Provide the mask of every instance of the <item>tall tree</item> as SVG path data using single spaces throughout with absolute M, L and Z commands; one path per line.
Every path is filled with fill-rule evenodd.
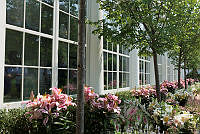
M 176 12 L 184 13 L 181 10 L 182 6 L 184 6 L 184 3 L 188 3 L 187 0 L 96 0 L 100 5 L 100 9 L 107 14 L 105 19 L 99 21 L 91 24 L 96 25 L 97 29 L 93 32 L 102 36 L 115 44 L 122 44 L 130 49 L 138 48 L 140 54 L 145 54 L 153 57 L 154 61 L 155 81 L 156 89 L 157 93 L 157 97 L 159 101 L 161 100 L 160 93 L 159 76 L 157 60 L 157 55 L 161 55 L 173 47 L 174 44 L 170 41 L 173 34 L 176 34 L 176 30 L 178 26 L 178 22 L 182 20 L 181 16 L 176 16 Z M 103 22 L 103 27 L 101 26 Z
M 169 56 L 172 60 L 172 63 L 177 67 L 178 73 L 178 85 L 179 89 L 181 87 L 180 82 L 181 70 L 183 67 L 184 71 L 184 75 L 186 75 L 186 67 L 187 62 L 190 62 L 191 57 L 190 57 L 192 53 L 196 50 L 198 50 L 199 44 L 199 40 L 200 30 L 199 32 L 200 24 L 199 26 L 200 22 L 200 12 L 199 8 L 198 3 L 197 1 L 189 1 L 189 4 L 184 2 L 182 8 L 183 9 L 176 10 L 176 18 L 178 15 L 178 19 L 181 15 L 182 20 L 178 22 L 180 24 L 177 24 L 178 26 L 176 30 L 176 34 L 173 35 L 172 39 L 175 46 L 173 50 L 172 48 L 170 52 L 169 50 Z M 186 82 L 185 80 L 186 88 L 187 86 Z M 186 81 L 186 76 L 184 77 Z M 179 10 L 180 10 L 182 11 L 180 12 Z
M 85 77 L 85 46 L 86 42 L 85 35 L 85 18 L 86 0 L 80 0 L 79 3 L 79 20 L 78 25 L 79 23 L 78 38 L 78 80 L 77 99 L 77 103 L 76 120 L 76 134 L 84 134 L 84 95 Z

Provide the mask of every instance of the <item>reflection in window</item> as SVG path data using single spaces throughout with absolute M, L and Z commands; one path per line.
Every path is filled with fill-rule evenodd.
M 69 94 L 76 94 L 77 88 L 77 71 L 75 70 L 70 70 L 69 73 L 69 86 L 68 84 L 69 90 Z
M 51 88 L 52 73 L 52 70 L 50 69 L 40 69 L 40 85 L 39 90 L 40 94 L 43 94 L 48 93 L 49 95 L 50 91 L 49 89 Z
M 68 45 L 70 46 L 69 51 L 69 68 L 73 68 L 76 69 L 77 67 L 77 45 L 72 44 Z
M 59 37 L 68 39 L 68 29 L 69 19 L 69 15 L 66 14 L 60 11 L 59 14 Z
M 38 1 L 34 0 L 26 0 L 26 21 L 25 26 L 27 29 L 36 30 L 34 31 L 39 31 L 40 11 L 40 3 Z
M 139 64 L 139 84 L 142 85 L 150 84 L 150 57 L 140 57 Z
M 39 37 L 34 35 L 29 34 L 25 34 L 25 43 L 24 58 L 24 64 L 27 65 L 32 66 L 36 66 L 38 65 L 38 61 L 39 47 Z
M 62 10 L 68 13 L 69 13 L 69 0 L 59 0 L 59 6 L 60 10 Z
M 6 36 L 5 53 L 5 62 L 6 64 L 15 65 L 21 65 L 22 63 L 22 55 L 23 39 L 23 34 L 20 32 L 15 31 L 7 29 L 6 30 Z
M 68 80 L 67 82 L 68 74 L 68 70 L 63 70 L 59 69 L 58 72 L 58 87 L 61 88 L 63 93 L 68 93 Z
M 22 0 L 6 0 L 6 23 L 9 24 L 21 27 L 23 27 L 24 13 L 24 1 Z
M 41 37 L 40 50 L 40 65 L 44 67 L 51 67 L 52 65 L 52 40 L 47 38 Z
M 44 2 L 48 4 L 53 5 L 54 1 L 55 0 L 41 0 Z
M 67 67 L 68 63 L 68 43 L 62 42 L 60 40 L 59 44 L 58 55 L 58 67 L 61 68 L 67 68 L 68 66 Z
M 53 8 L 50 7 L 44 4 L 42 4 L 41 19 L 41 29 L 42 33 L 44 33 L 52 35 L 53 31 Z
M 104 72 L 104 90 L 107 90 L 108 89 L 108 85 L 107 87 L 108 84 L 107 82 L 108 82 L 107 76 L 107 72 Z
M 31 91 L 33 91 L 36 96 L 38 93 L 38 89 L 37 91 L 38 87 L 38 69 L 32 68 L 25 68 L 24 71 L 24 87 L 23 96 L 23 100 L 27 100 L 31 97 L 30 96 Z
M 71 16 L 70 19 L 70 40 L 77 41 L 78 41 L 78 19 L 75 18 Z
M 78 16 L 78 0 L 70 0 L 70 13 L 73 15 Z
M 22 69 L 18 67 L 5 67 L 4 74 L 4 102 L 8 102 L 21 101 L 21 95 L 22 79 Z

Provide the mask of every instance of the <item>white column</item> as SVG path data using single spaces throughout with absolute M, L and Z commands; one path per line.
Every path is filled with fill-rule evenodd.
M 154 68 L 154 64 L 153 57 L 151 57 L 150 62 L 150 85 L 155 85 L 155 77 Z
M 0 18 L 1 16 L 0 23 L 0 45 L 1 49 L 0 56 L 0 108 L 4 107 L 3 106 L 3 102 L 4 90 L 4 62 L 5 56 L 4 58 L 5 54 L 5 33 L 6 17 L 6 0 L 0 0 Z
M 57 87 L 58 85 L 58 41 L 59 25 L 59 4 L 58 0 L 55 0 L 54 3 L 54 17 L 53 21 L 54 19 L 53 24 L 54 27 L 53 30 L 54 28 L 53 33 L 53 44 L 52 55 L 53 53 L 52 58 L 52 64 L 53 62 L 52 67 L 52 87 Z
M 139 87 L 139 60 L 138 51 L 139 50 L 135 49 L 133 50 L 129 53 L 130 57 L 129 59 L 129 63 L 130 77 L 129 76 L 130 89 L 137 87 Z
M 95 28 L 90 25 L 87 25 L 86 36 L 86 41 L 87 45 L 86 52 L 86 81 L 87 85 L 91 86 L 96 90 L 94 91 L 101 94 L 103 91 L 103 51 L 103 40 L 101 37 L 100 41 L 97 36 L 92 34 L 92 32 Z M 95 0 L 88 0 L 87 16 L 90 21 L 96 21 L 102 18 L 102 13 L 103 12 L 99 11 L 99 6 L 96 2 Z

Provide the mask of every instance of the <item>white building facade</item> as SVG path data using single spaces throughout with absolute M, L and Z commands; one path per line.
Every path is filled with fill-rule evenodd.
M 0 0 L 0 44 L 1 48 L 0 57 L 0 108 L 7 107 L 16 107 L 20 106 L 22 102 L 28 100 L 31 91 L 34 91 L 34 95 L 49 93 L 49 88 L 54 87 L 62 88 L 64 92 L 71 95 L 76 94 L 77 82 L 77 64 L 78 32 L 78 0 Z M 114 46 L 116 45 L 106 43 L 103 38 L 99 39 L 94 35 L 92 33 L 93 27 L 87 24 L 86 33 L 86 84 L 90 86 L 94 87 L 95 91 L 101 94 L 126 90 L 148 84 L 155 85 L 154 76 L 153 59 L 149 57 L 138 57 L 138 50 L 134 50 L 130 52 L 126 51 L 122 46 Z M 167 55 L 159 56 L 159 63 L 160 83 L 164 80 L 177 80 L 177 73 L 167 57 Z M 95 0 L 87 0 L 87 18 L 92 21 L 95 21 L 102 18 L 104 14 L 97 8 L 99 7 Z

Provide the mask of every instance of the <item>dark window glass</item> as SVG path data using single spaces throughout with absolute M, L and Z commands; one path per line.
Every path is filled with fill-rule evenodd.
M 107 72 L 104 72 L 104 90 L 107 90 L 108 87 L 107 86 L 108 78 L 107 80 L 108 76 L 107 78 Z
M 117 71 L 117 55 L 115 54 L 113 54 L 113 71 Z
M 119 73 L 119 88 L 122 88 L 122 82 L 123 84 L 122 79 L 122 73 Z
M 22 80 L 22 69 L 17 67 L 5 67 L 4 74 L 4 102 L 8 102 L 21 101 L 21 96 Z
M 16 65 L 21 65 L 22 63 L 22 55 L 23 39 L 23 33 L 7 29 L 6 32 L 6 37 L 5 54 L 5 64 Z
M 70 13 L 76 16 L 78 16 L 78 0 L 70 0 Z
M 42 4 L 41 19 L 41 29 L 42 33 L 44 33 L 52 35 L 53 31 L 53 8 L 50 7 L 44 4 Z
M 70 65 L 69 63 L 69 68 L 75 68 L 76 70 L 77 66 L 77 46 L 78 45 L 70 44 L 69 53 L 69 61 Z
M 53 5 L 54 4 L 54 0 L 41 0 L 44 2 L 48 4 Z
M 59 69 L 58 72 L 58 87 L 62 89 L 63 91 L 61 92 L 68 94 L 68 87 L 69 89 L 68 84 L 68 80 L 67 82 L 68 74 L 68 70 L 63 70 Z
M 119 53 L 122 53 L 122 45 L 119 45 Z
M 17 26 L 23 27 L 24 13 L 24 1 L 22 0 L 6 0 L 6 20 L 7 24 L 9 24 Z
M 51 87 L 52 75 L 52 70 L 50 69 L 40 69 L 40 90 L 39 88 L 40 94 L 45 94 L 45 93 L 49 94 L 52 92 L 49 90 L 52 86 Z
M 68 39 L 68 29 L 69 19 L 69 15 L 66 14 L 60 11 L 59 14 L 59 37 Z
M 36 30 L 34 31 L 39 31 L 40 15 L 40 3 L 38 1 L 34 0 L 26 0 L 26 21 L 25 25 L 27 29 Z
M 112 71 L 112 54 L 110 53 L 108 53 L 108 70 L 111 71 Z
M 122 71 L 122 64 L 123 66 L 122 61 L 122 56 L 119 56 L 119 71 Z
M 107 70 L 107 53 L 105 52 L 103 52 L 104 65 L 104 70 Z
M 39 37 L 34 35 L 29 34 L 25 34 L 25 46 L 24 50 L 25 48 L 24 53 L 24 64 L 27 65 L 32 66 L 36 66 L 38 65 L 38 61 L 39 47 Z
M 24 71 L 24 87 L 22 88 L 24 88 L 23 92 L 24 90 L 23 95 L 23 99 L 26 100 L 30 99 L 30 95 L 31 91 L 33 91 L 35 96 L 36 95 L 38 94 L 38 69 L 32 68 L 25 68 Z
M 142 85 L 145 83 L 142 81 L 144 81 L 143 78 L 143 73 L 139 73 L 139 84 Z
M 113 88 L 112 85 L 112 73 L 110 72 L 108 72 L 108 90 Z
M 77 71 L 75 70 L 70 70 L 69 73 L 69 94 L 76 94 L 77 88 Z
M 69 13 L 69 0 L 59 0 L 59 6 L 60 10 L 62 10 L 68 13 Z
M 68 63 L 68 43 L 63 42 L 59 42 L 58 57 L 58 67 L 61 68 L 67 68 L 68 66 L 67 67 Z
M 113 51 L 116 52 L 117 52 L 117 45 L 115 44 L 113 44 Z
M 40 50 L 40 66 L 47 67 L 51 67 L 52 65 L 52 40 L 47 38 L 41 37 Z
M 70 40 L 77 41 L 78 41 L 78 19 L 71 16 L 70 19 Z

